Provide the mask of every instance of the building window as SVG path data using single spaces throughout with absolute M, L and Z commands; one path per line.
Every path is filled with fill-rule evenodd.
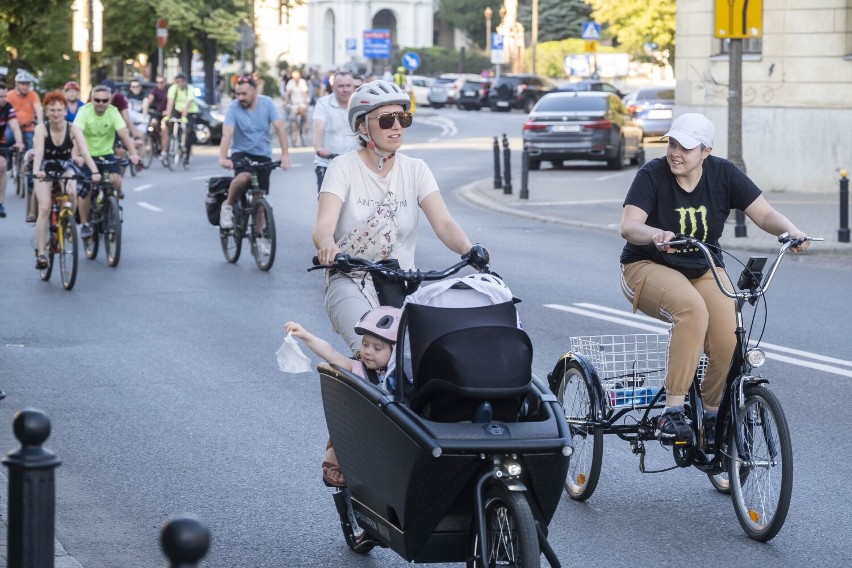
M 762 38 L 743 38 L 743 54 L 762 54 Z M 728 38 L 720 40 L 720 54 L 728 55 L 730 52 L 730 39 Z

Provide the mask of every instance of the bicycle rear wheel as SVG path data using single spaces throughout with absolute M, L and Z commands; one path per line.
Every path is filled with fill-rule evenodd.
M 500 566 L 519 567 L 540 567 L 540 549 L 534 518 L 524 493 L 510 491 L 501 484 L 490 487 L 486 494 L 484 506 L 484 521 L 486 525 L 486 534 L 488 541 L 488 558 L 483 558 L 478 531 L 474 523 L 472 539 L 471 560 L 467 562 L 467 567 L 480 568 Z
M 262 198 L 254 199 L 252 207 L 252 214 L 254 222 L 254 227 L 250 236 L 251 242 L 251 248 L 257 267 L 262 270 L 267 271 L 271 268 L 274 262 L 276 251 L 276 232 L 272 208 L 266 200 Z
M 103 232 L 105 252 L 107 259 L 107 264 L 112 267 L 116 267 L 120 261 L 121 247 L 122 223 L 118 201 L 113 194 L 105 198 L 103 213 Z
M 592 397 L 591 388 L 583 369 L 576 361 L 570 361 L 564 364 L 561 361 L 553 371 L 561 373 L 557 390 L 557 397 L 564 410 L 571 434 L 574 451 L 570 458 L 568 475 L 565 484 L 565 491 L 574 500 L 583 501 L 589 498 L 595 490 L 599 480 L 602 463 L 603 441 L 603 426 L 593 422 Z
M 18 154 L 15 161 L 15 169 L 14 176 L 16 184 L 16 194 L 22 198 L 26 196 L 26 175 L 24 171 L 22 155 Z
M 71 290 L 75 284 L 78 265 L 77 229 L 72 215 L 68 214 L 61 219 L 60 223 L 60 227 L 62 238 L 62 244 L 59 249 L 59 258 L 60 274 L 63 286 L 67 290 Z
M 173 135 L 169 139 L 169 143 L 167 151 L 167 158 L 164 162 L 164 165 L 170 170 L 174 169 L 175 156 L 178 151 L 177 144 L 177 140 Z
M 746 534 L 754 540 L 765 542 L 777 535 L 786 520 L 791 498 L 793 479 L 792 445 L 787 422 L 780 404 L 775 395 L 765 387 L 759 385 L 746 388 L 744 406 L 733 419 L 733 426 L 729 431 L 729 447 L 731 455 L 728 476 L 731 488 L 731 496 L 737 517 Z M 737 434 L 743 439 L 743 453 L 739 454 L 736 444 Z

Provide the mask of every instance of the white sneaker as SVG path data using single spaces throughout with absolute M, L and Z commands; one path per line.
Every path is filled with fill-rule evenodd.
M 233 228 L 233 222 L 234 218 L 233 211 L 233 206 L 225 204 L 223 204 L 221 208 L 220 215 L 220 228 L 225 229 L 229 229 Z
M 257 239 L 256 244 L 259 256 L 269 256 L 271 248 L 267 239 Z

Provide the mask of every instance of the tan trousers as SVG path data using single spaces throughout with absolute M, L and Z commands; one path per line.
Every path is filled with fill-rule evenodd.
M 702 352 L 708 356 L 708 367 L 701 389 L 704 404 L 712 408 L 718 407 L 736 345 L 736 320 L 734 300 L 727 297 L 720 291 L 711 272 L 707 271 L 702 277 L 691 280 L 672 268 L 650 261 L 640 261 L 622 266 L 622 291 L 633 307 L 633 311 L 639 310 L 649 316 L 672 324 L 666 384 L 667 393 L 678 397 L 687 394 Z M 723 268 L 716 268 L 729 290 L 733 288 Z

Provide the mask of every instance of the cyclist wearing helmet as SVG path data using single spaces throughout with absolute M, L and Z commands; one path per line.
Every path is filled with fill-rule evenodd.
M 348 109 L 349 127 L 356 133 L 360 147 L 337 158 L 330 163 L 320 192 L 317 216 L 312 235 L 320 264 L 331 265 L 337 253 L 347 253 L 371 260 L 395 258 L 403 269 L 413 269 L 418 220 L 421 208 L 439 239 L 452 251 L 463 255 L 472 247 L 470 240 L 448 211 L 435 179 L 425 162 L 397 153 L 403 142 L 404 129 L 411 125 L 413 117 L 409 112 L 410 100 L 407 94 L 395 84 L 380 79 L 360 86 L 350 98 Z M 325 306 L 333 327 L 355 353 L 362 339 L 351 329 L 351 322 L 379 303 L 371 279 L 339 273 L 330 275 L 326 282 Z M 371 236 L 365 237 L 371 231 L 379 231 Z
M 33 137 L 36 124 L 43 122 L 43 108 L 38 95 L 32 90 L 32 85 L 36 78 L 26 71 L 19 71 L 15 77 L 16 87 L 8 92 L 7 99 L 14 109 L 22 133 L 25 150 L 31 150 L 33 146 Z M 35 212 L 32 208 L 32 200 L 30 200 L 30 209 L 27 213 L 26 222 L 35 222 L 36 218 Z M 11 140 L 14 134 L 9 125 L 6 126 L 5 140 Z M 32 178 L 27 176 L 27 192 L 31 194 L 33 187 Z
M 5 147 L 13 147 L 21 153 L 24 149 L 24 144 L 22 134 L 16 116 L 14 108 L 7 100 L 8 89 L 5 83 L 0 82 L 0 147 L 4 147 L 4 152 L 0 156 L 0 218 L 7 217 L 3 203 L 5 196 L 7 177 L 7 172 L 11 166 L 11 153 L 5 150 Z M 11 131 L 12 135 L 7 134 Z
M 361 339 L 361 349 L 354 360 L 336 351 L 328 342 L 317 337 L 307 331 L 297 322 L 287 322 L 284 328 L 286 332 L 303 341 L 312 351 L 330 364 L 334 365 L 360 376 L 381 387 L 385 385 L 387 369 L 396 340 L 402 309 L 388 306 L 380 306 L 365 313 L 357 322 L 353 330 Z M 330 486 L 346 486 L 345 480 L 340 470 L 330 439 L 326 446 L 326 455 L 322 465 L 324 478 Z

